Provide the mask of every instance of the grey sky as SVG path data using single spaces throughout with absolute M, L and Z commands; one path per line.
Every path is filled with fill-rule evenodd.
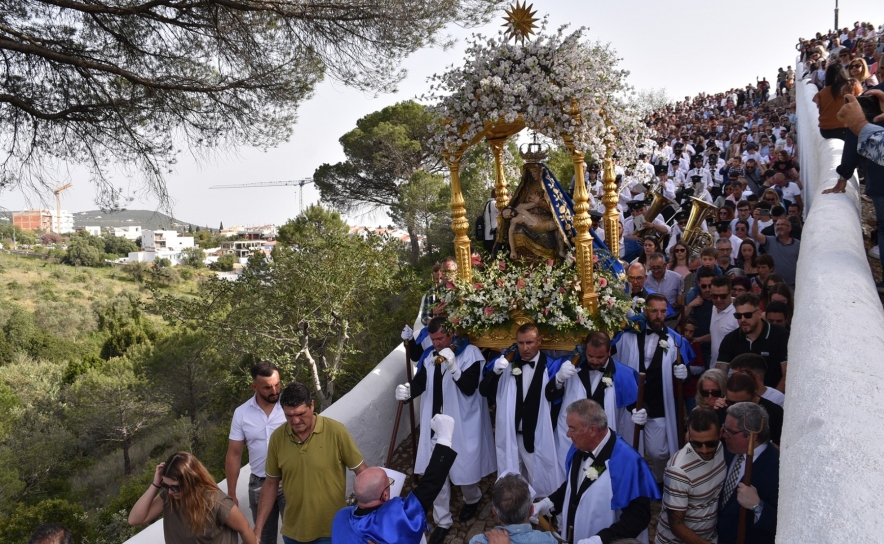
M 589 39 L 610 42 L 623 60 L 621 65 L 632 72 L 629 81 L 636 89 L 665 88 L 670 97 L 678 99 L 701 92 L 715 92 L 752 83 L 759 77 L 775 80 L 777 67 L 794 66 L 797 37 L 808 38 L 833 26 L 834 0 L 744 0 L 737 2 L 626 0 L 599 2 L 568 0 L 534 1 L 538 15 L 550 14 L 549 30 L 570 22 L 573 29 L 587 25 Z M 396 102 L 420 95 L 427 89 L 426 77 L 453 63 L 462 64 L 464 40 L 470 31 L 451 27 L 450 32 L 459 42 L 449 51 L 426 49 L 411 56 L 403 66 L 410 72 L 397 94 L 372 97 L 327 81 L 318 86 L 314 98 L 302 105 L 292 140 L 264 153 L 247 147 L 198 161 L 184 154 L 175 173 L 168 177 L 169 191 L 175 200 L 175 216 L 181 219 L 215 228 L 221 220 L 226 226 L 274 223 L 281 224 L 298 213 L 297 187 L 221 190 L 207 190 L 211 185 L 309 178 L 320 164 L 344 160 L 337 138 L 355 126 L 356 119 Z M 852 27 L 855 20 L 868 21 L 878 25 L 884 20 L 884 8 L 879 0 L 840 0 L 840 26 Z M 62 208 L 74 212 L 95 208 L 92 190 L 86 172 L 75 169 L 66 178 L 75 186 L 63 193 Z M 0 194 L 0 207 L 17 210 L 37 203 L 34 196 L 8 190 Z M 141 195 L 128 207 L 136 209 L 155 209 L 155 201 Z M 387 223 L 384 215 L 376 214 L 372 217 L 350 218 L 351 224 Z M 318 192 L 312 185 L 304 188 L 305 205 L 318 199 Z M 480 32 L 489 35 L 497 32 L 503 19 L 497 18 Z M 126 188 L 130 183 L 121 177 L 115 184 Z

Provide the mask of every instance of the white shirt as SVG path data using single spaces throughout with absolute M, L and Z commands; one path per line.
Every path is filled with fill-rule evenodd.
M 733 315 L 735 311 L 733 304 L 729 304 L 727 308 L 720 312 L 713 305 L 713 309 L 710 322 L 710 333 L 711 361 L 708 368 L 714 368 L 714 364 L 718 362 L 719 348 L 724 337 L 730 332 L 736 329 L 739 325 Z
M 540 351 L 529 361 L 534 363 L 535 367 L 525 364 L 523 364 L 521 368 L 522 372 L 522 379 L 523 389 L 522 394 L 524 401 L 527 396 L 529 387 L 533 379 L 535 368 L 540 356 Z
M 776 389 L 771 387 L 767 387 L 765 391 L 761 395 L 761 397 L 766 399 L 777 404 L 782 407 L 784 406 L 785 396 L 783 393 Z
M 271 435 L 279 426 L 285 423 L 285 415 L 279 403 L 275 403 L 269 417 L 258 404 L 254 396 L 234 410 L 229 439 L 236 441 L 245 441 L 249 454 L 249 460 L 252 474 L 261 477 L 266 477 L 265 466 L 267 454 L 268 442 Z
M 801 191 L 798 187 L 796 183 L 792 182 L 788 182 L 785 186 L 781 188 L 783 195 L 783 199 L 788 200 L 793 203 L 797 202 L 795 198 L 796 196 L 801 197 Z
M 595 459 L 600 453 L 611 437 L 610 429 L 606 429 L 606 434 L 597 447 L 591 452 L 591 456 L 589 456 L 581 462 L 580 469 L 580 475 L 578 484 L 578 488 L 586 477 L 586 472 L 587 468 L 595 464 Z

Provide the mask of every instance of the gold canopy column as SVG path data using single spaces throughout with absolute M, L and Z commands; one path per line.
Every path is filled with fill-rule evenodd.
M 576 149 L 571 138 L 566 136 L 564 141 L 571 154 L 574 165 L 575 178 L 573 199 L 574 203 L 574 217 L 573 222 L 576 232 L 574 243 L 581 288 L 581 302 L 583 307 L 593 315 L 598 314 L 598 296 L 595 290 L 593 271 L 593 239 L 589 232 L 591 224 L 591 219 L 588 213 L 589 205 L 584 176 L 584 154 Z
M 619 195 L 617 191 L 614 163 L 609 149 L 604 160 L 603 171 L 603 186 L 604 192 L 602 200 L 605 206 L 604 221 L 605 241 L 614 258 L 620 259 L 619 236 L 619 215 L 617 209 L 617 205 L 619 201 Z
M 493 154 L 495 163 L 495 179 L 496 201 L 496 207 L 498 211 L 498 216 L 508 204 L 509 200 L 508 189 L 508 184 L 505 175 L 503 164 L 503 149 L 509 137 L 501 137 L 487 140 Z M 499 228 L 497 235 L 496 242 L 501 243 L 506 242 L 504 230 Z
M 455 234 L 454 242 L 456 259 L 458 268 L 458 278 L 465 281 L 471 281 L 472 277 L 470 256 L 471 250 L 469 237 L 467 235 L 469 223 L 466 217 L 465 202 L 463 198 L 459 175 L 461 152 L 453 155 L 446 155 L 450 167 L 451 186 L 452 229 Z

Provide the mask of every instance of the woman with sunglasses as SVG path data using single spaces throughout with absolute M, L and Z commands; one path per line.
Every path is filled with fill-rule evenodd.
M 680 274 L 684 279 L 690 272 L 689 264 L 688 260 L 689 256 L 689 251 L 687 246 L 681 242 L 677 242 L 670 248 L 670 258 L 668 268 Z
M 727 376 L 725 372 L 719 369 L 715 368 L 706 371 L 701 375 L 698 383 L 696 397 L 696 406 L 713 409 L 716 399 L 720 398 L 724 398 L 726 391 Z
M 153 480 L 148 488 L 133 506 L 128 518 L 129 524 L 133 526 L 148 524 L 163 514 L 164 539 L 167 544 L 238 544 L 238 535 L 244 544 L 257 544 L 256 537 L 242 512 L 228 495 L 220 490 L 202 463 L 190 453 L 180 452 L 169 457 L 166 462 L 157 465 Z
M 854 58 L 856 59 L 851 60 L 848 66 L 848 72 L 850 76 L 858 81 L 862 88 L 862 93 L 878 85 L 878 80 L 876 76 L 870 73 L 866 60 L 861 57 Z

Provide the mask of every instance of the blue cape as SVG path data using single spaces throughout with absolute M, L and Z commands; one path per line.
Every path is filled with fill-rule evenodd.
M 642 457 L 617 434 L 612 431 L 612 436 L 615 442 L 608 466 L 610 473 L 613 497 L 611 503 L 611 510 L 624 510 L 635 498 L 646 497 L 655 500 L 661 500 L 661 495 L 652 472 Z M 572 444 L 566 458 L 566 474 L 570 474 L 570 467 L 573 457 L 577 450 Z
M 352 506 L 341 509 L 335 516 L 332 528 L 332 544 L 363 544 L 369 539 L 379 544 L 418 544 L 427 528 L 426 516 L 419 501 L 410 493 L 404 500 L 399 497 L 392 498 L 376 510 L 362 516 L 354 515 L 356 507 Z
M 574 211 L 574 202 L 570 195 L 565 191 L 552 172 L 545 164 L 541 163 L 542 173 L 541 181 L 557 222 L 565 237 L 572 243 L 577 234 L 573 224 Z M 620 261 L 613 256 L 603 240 L 590 227 L 589 231 L 593 239 L 593 248 L 595 253 L 601 253 L 599 257 L 599 263 L 603 268 L 611 270 L 615 274 L 624 273 L 624 268 Z
M 558 370 L 561 366 L 563 362 L 570 359 L 570 355 L 559 358 L 552 358 L 547 353 L 547 367 L 546 365 L 548 379 L 552 380 Z M 495 358 L 487 362 L 483 369 L 482 376 L 484 377 L 488 372 L 492 372 L 492 371 Z M 509 351 L 517 348 L 512 347 L 506 349 L 501 352 L 501 355 L 505 356 Z
M 421 329 L 421 330 L 415 340 L 416 344 L 421 345 L 426 338 L 427 338 L 429 333 L 428 332 L 427 328 L 426 326 Z

